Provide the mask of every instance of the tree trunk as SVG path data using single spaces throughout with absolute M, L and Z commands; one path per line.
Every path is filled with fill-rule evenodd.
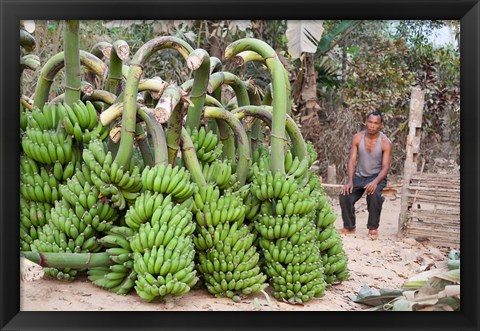
M 316 85 L 316 73 L 314 65 L 314 54 L 307 53 L 305 56 L 304 67 L 305 72 L 302 86 L 301 97 L 301 110 L 302 116 L 307 116 L 314 112 L 318 113 L 322 110 L 318 104 Z

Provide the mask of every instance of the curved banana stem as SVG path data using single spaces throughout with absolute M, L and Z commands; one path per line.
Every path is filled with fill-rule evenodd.
M 293 155 L 298 157 L 300 161 L 304 159 L 309 157 L 306 147 L 306 144 L 304 139 L 299 128 L 291 117 L 287 114 L 286 121 L 286 131 L 292 143 L 292 151 Z M 256 118 L 260 119 L 266 123 L 270 126 L 273 120 L 273 108 L 269 106 L 247 106 L 243 107 L 240 107 L 232 111 L 235 116 L 240 119 L 246 116 L 252 116 Z
M 258 142 L 263 140 L 263 135 L 261 131 L 261 125 L 260 121 L 255 117 L 251 125 L 251 130 L 246 131 L 250 133 L 251 149 L 252 151 L 256 149 L 258 145 Z M 251 105 L 260 106 L 262 101 L 261 98 L 261 91 L 258 86 L 257 86 L 251 81 L 247 81 L 245 84 L 248 94 Z
M 208 53 L 202 49 L 194 49 L 189 56 L 187 60 L 187 64 L 190 69 L 194 71 L 194 74 L 192 90 L 190 94 L 190 99 L 192 103 L 187 112 L 186 127 L 193 129 L 197 129 L 200 123 L 202 109 L 203 109 L 210 72 L 210 58 Z
M 167 145 L 165 132 L 162 126 L 158 121 L 155 116 L 153 112 L 146 107 L 138 107 L 138 114 L 141 119 L 145 122 L 148 131 L 152 137 L 154 148 L 154 164 L 163 164 L 167 165 L 168 163 Z
M 151 40 L 144 44 L 136 53 L 130 63 L 124 96 L 124 111 L 122 117 L 121 139 L 118 153 L 114 160 L 121 166 L 126 166 L 130 161 L 133 145 L 133 135 L 135 134 L 136 116 L 136 101 L 139 82 L 142 75 L 145 63 L 152 54 L 159 50 L 168 48 L 175 49 L 186 59 L 193 50 L 189 44 L 178 38 L 166 36 L 162 36 Z
M 244 83 L 234 74 L 227 72 L 217 72 L 210 76 L 208 88 L 208 92 L 212 94 L 218 91 L 221 99 L 221 86 L 225 84 L 231 86 L 235 93 L 238 105 L 243 106 L 249 105 L 249 99 L 247 89 Z M 235 152 L 235 148 L 234 135 L 230 127 L 217 121 L 217 124 L 223 145 L 223 155 L 227 157 L 230 160 L 234 160 Z
M 110 43 L 105 41 L 101 41 L 96 44 L 91 48 L 90 53 L 97 57 L 101 59 L 106 58 L 104 59 L 109 59 L 111 54 L 111 52 L 113 45 Z
M 208 91 L 211 95 L 224 84 L 231 86 L 235 93 L 237 100 L 238 105 L 241 106 L 249 105 L 250 102 L 246 86 L 237 76 L 231 73 L 227 72 L 216 72 L 210 76 L 208 87 Z
M 93 86 L 88 82 L 84 81 L 81 81 L 81 99 L 83 100 L 84 98 L 89 96 L 93 94 L 94 90 Z M 55 104 L 57 104 L 65 101 L 65 93 L 61 93 L 63 94 L 58 95 L 47 103 L 50 105 Z
M 163 92 L 158 102 L 153 111 L 159 122 L 163 124 L 167 122 L 170 118 L 174 109 L 180 101 L 185 95 L 184 91 L 178 87 L 174 86 L 168 86 Z M 183 123 L 182 118 L 180 118 L 180 123 Z
M 223 66 L 220 59 L 216 57 L 210 57 L 210 75 L 214 73 L 222 70 Z
M 80 99 L 81 89 L 80 59 L 79 51 L 80 47 L 79 28 L 80 22 L 77 20 L 66 21 L 66 27 L 64 31 L 65 68 L 65 96 L 64 103 L 67 105 L 72 106 L 74 102 Z
M 29 251 L 24 251 L 20 254 L 29 260 L 43 267 L 59 268 L 71 268 L 80 269 L 107 266 L 114 264 L 110 259 L 110 254 L 105 252 L 103 253 L 45 253 Z
M 181 99 L 185 96 L 183 91 L 180 87 L 170 86 L 165 89 L 165 90 L 154 111 L 156 117 L 160 123 L 164 123 L 168 121 L 167 138 L 168 160 L 169 164 L 174 165 L 179 148 L 179 144 L 184 116 L 187 108 L 186 103 L 180 103 Z
M 182 127 L 181 136 L 181 143 L 182 157 L 185 163 L 186 167 L 189 171 L 193 180 L 199 187 L 206 186 L 207 184 L 205 179 L 199 162 L 197 157 L 193 143 L 186 129 Z
M 238 150 L 238 155 L 237 170 L 238 179 L 241 187 L 245 184 L 248 172 L 248 168 L 249 160 L 251 159 L 250 154 L 250 148 L 247 135 L 241 122 L 231 113 L 222 108 L 212 107 L 205 107 L 204 111 L 205 117 L 209 117 L 217 119 L 222 120 L 227 123 L 234 133 L 236 139 Z
M 289 101 L 289 95 L 285 95 L 288 89 L 288 85 L 285 79 L 285 70 L 274 50 L 267 44 L 260 40 L 247 38 L 239 40 L 228 45 L 225 51 L 225 58 L 228 59 L 243 51 L 250 50 L 256 52 L 262 57 L 272 76 L 273 90 L 273 114 L 271 134 L 271 170 L 274 174 L 277 171 L 284 175 L 285 171 L 284 161 L 285 155 L 284 149 L 286 144 L 285 130 L 286 118 Z
M 273 102 L 272 93 L 272 84 L 270 83 L 265 87 L 263 99 L 261 104 L 271 106 Z
M 110 58 L 108 75 L 105 84 L 105 90 L 109 91 L 117 95 L 121 92 L 122 71 L 123 67 L 123 61 L 127 60 L 130 53 L 130 49 L 127 43 L 123 40 L 116 40 L 112 46 L 113 52 L 110 53 Z
M 65 65 L 65 52 L 60 52 L 48 60 L 42 68 L 36 85 L 34 101 L 34 107 L 41 108 L 48 100 L 49 92 L 55 76 Z M 103 77 L 107 69 L 106 63 L 90 53 L 80 50 L 80 63 L 98 76 Z
M 151 166 L 151 167 L 155 165 L 155 160 L 153 155 L 151 151 L 150 145 L 146 134 L 141 123 L 136 123 L 135 139 L 139 148 L 145 165 Z
M 96 101 L 100 101 L 108 105 L 113 105 L 117 97 L 116 95 L 110 92 L 103 90 L 94 90 L 92 94 L 90 95 L 85 95 L 82 97 L 82 101 L 87 101 L 87 100 L 92 102 Z
M 155 164 L 153 155 L 150 147 L 149 142 L 142 125 L 139 123 L 137 123 L 135 129 L 135 140 L 136 140 L 143 158 L 145 165 L 153 166 Z M 103 90 L 94 90 L 91 96 L 83 96 L 82 101 L 88 101 L 94 102 L 99 101 L 111 106 L 113 104 L 114 104 L 117 97 L 116 95 L 110 92 Z M 119 110 L 117 117 L 121 116 L 121 112 L 123 108 L 122 106 Z M 119 104 L 117 105 L 123 106 Z
M 24 48 L 26 50 L 24 51 L 30 52 L 34 50 L 36 46 L 36 41 L 35 39 L 30 33 L 23 29 L 20 29 L 20 46 Z

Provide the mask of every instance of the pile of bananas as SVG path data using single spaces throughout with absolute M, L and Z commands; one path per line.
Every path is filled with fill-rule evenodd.
M 217 135 L 211 131 L 207 131 L 207 129 L 203 126 L 198 129 L 193 129 L 187 128 L 188 133 L 193 142 L 197 157 L 201 163 L 210 163 L 221 157 L 222 153 L 223 144 L 219 140 Z
M 65 114 L 64 119 L 64 127 L 67 133 L 75 138 L 75 140 L 88 144 L 93 139 L 97 139 L 104 140 L 107 136 L 109 132 L 108 128 L 104 127 L 98 119 L 96 110 L 93 104 L 89 101 L 84 103 L 78 99 L 71 107 L 66 104 L 59 104 L 62 113 Z
M 195 227 L 193 219 L 191 198 L 182 204 L 175 204 L 172 200 L 172 195 L 165 196 L 158 192 L 152 193 L 146 190 L 137 200 L 136 204 L 130 207 L 126 217 L 126 222 L 138 231 L 130 238 L 130 245 L 134 255 L 133 267 L 137 275 L 135 290 L 139 296 L 149 302 L 158 299 L 162 300 L 169 296 L 179 296 L 188 292 L 198 281 L 196 274 L 194 258 L 195 250 L 192 238 Z
M 133 268 L 133 254 L 130 245 L 129 238 L 134 235 L 134 231 L 128 227 L 122 226 L 113 226 L 103 237 L 98 240 L 99 244 L 105 247 L 112 265 L 99 267 L 93 267 L 88 269 L 88 279 L 95 285 L 117 294 L 126 294 L 134 287 L 137 274 Z
M 285 169 L 288 175 L 283 177 L 279 172 L 273 174 L 269 170 L 269 160 L 261 156 L 257 160 L 253 167 L 254 174 L 252 192 L 260 202 L 260 214 L 254 220 L 255 228 L 259 235 L 259 246 L 262 250 L 266 272 L 270 279 L 273 290 L 272 294 L 276 299 L 283 300 L 292 304 L 301 304 L 313 297 L 320 297 L 324 295 L 325 286 L 323 265 L 320 253 L 318 238 L 319 231 L 315 222 L 316 208 L 320 193 L 314 180 L 319 179 L 308 171 L 309 165 L 308 159 L 300 160 L 287 151 L 285 162 Z
M 42 232 L 42 227 L 47 224 L 51 217 L 50 212 L 54 203 L 61 199 L 60 185 L 71 177 L 80 163 L 81 157 L 78 151 L 72 145 L 72 138 L 59 128 L 63 114 L 58 107 L 45 105 L 42 110 L 36 109 L 25 114 L 26 124 L 21 140 L 24 153 L 20 159 L 20 218 L 21 222 L 20 231 L 20 239 L 22 250 L 30 251 L 34 240 L 39 239 L 38 234 Z
M 269 285 L 265 283 L 266 277 L 261 271 L 258 264 L 260 257 L 254 245 L 255 236 L 252 232 L 252 228 L 244 224 L 246 208 L 243 202 L 249 193 L 249 186 L 245 186 L 241 189 L 234 192 L 226 189 L 221 196 L 221 190 L 213 185 L 205 187 L 199 187 L 194 196 L 197 224 L 194 241 L 199 257 L 198 269 L 202 276 L 208 291 L 218 297 L 227 297 L 235 300 L 252 293 L 257 293 Z
M 171 47 L 181 51 L 193 73 L 192 88 L 197 96 L 180 93 L 188 108 L 186 122 L 178 112 L 163 127 L 147 106 L 153 105 L 153 99 L 136 110 L 133 90 L 140 85 L 140 81 L 129 81 L 125 88 L 98 90 L 98 95 L 83 103 L 74 93 L 65 93 L 65 103 L 47 104 L 40 109 L 21 98 L 21 143 L 24 154 L 21 158 L 20 244 L 23 251 L 59 253 L 74 253 L 73 262 L 45 268 L 46 273 L 59 279 L 71 280 L 85 270 L 93 284 L 117 294 L 126 294 L 133 289 L 146 301 L 165 301 L 184 294 L 201 282 L 213 296 L 235 300 L 262 291 L 270 284 L 275 298 L 293 304 L 301 304 L 315 297 L 323 297 L 326 286 L 348 278 L 347 260 L 340 237 L 334 227 L 335 215 L 329 205 L 318 178 L 310 169 L 317 156 L 312 144 L 304 142 L 299 131 L 291 120 L 285 126 L 292 148 L 285 148 L 282 130 L 275 122 L 282 123 L 282 90 L 275 90 L 275 111 L 270 107 L 244 109 L 245 113 L 271 123 L 270 132 L 278 141 L 269 148 L 263 127 L 224 111 L 249 104 L 248 92 L 242 81 L 229 72 L 229 81 L 235 81 L 234 91 L 238 100 L 222 105 L 221 93 L 217 94 L 219 107 L 204 107 L 209 84 L 209 70 L 221 70 L 220 65 L 210 67 L 208 53 L 191 49 L 187 43 L 172 37 L 161 37 L 141 47 L 144 54 Z M 282 84 L 283 73 L 272 50 L 264 49 L 262 55 L 277 84 Z M 127 80 L 140 79 L 146 56 L 134 56 Z M 247 40 L 229 46 L 226 55 L 236 53 L 243 47 L 253 50 L 260 47 L 258 41 Z M 96 107 L 105 111 L 113 124 L 122 116 L 122 127 L 111 128 L 100 123 Z M 143 163 L 132 157 L 134 140 L 143 157 Z M 121 139 L 117 152 L 109 138 L 119 132 Z M 258 93 L 255 104 L 271 104 Z M 159 88 L 152 79 L 141 88 Z M 67 76 L 78 76 L 78 72 L 69 66 Z M 282 159 L 285 150 L 284 170 L 274 162 Z M 34 103 L 46 102 L 47 96 L 39 96 Z M 39 92 L 49 92 L 43 80 Z M 185 125 L 181 143 L 178 135 Z M 121 62 L 110 61 L 118 68 Z M 166 155 L 172 164 L 163 161 Z M 149 145 L 152 141 L 154 146 L 153 153 Z M 164 94 L 169 88 L 162 85 Z M 183 153 L 177 153 L 180 145 Z

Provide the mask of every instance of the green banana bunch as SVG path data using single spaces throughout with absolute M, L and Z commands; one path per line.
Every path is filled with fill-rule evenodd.
M 98 267 L 90 268 L 87 272 L 89 280 L 95 285 L 103 288 L 107 290 L 116 294 L 123 295 L 128 294 L 135 285 L 135 281 L 137 278 L 137 274 L 130 266 L 130 268 L 126 266 L 130 265 L 127 262 L 124 264 L 115 264 L 111 266 L 107 267 Z
M 218 188 L 213 190 L 199 188 L 199 192 L 194 194 L 194 200 L 197 211 L 195 215 L 197 223 L 202 226 L 218 226 L 220 223 L 233 222 L 243 223 L 245 216 L 245 206 L 241 197 L 233 194 L 222 196 L 216 199 L 212 199 L 220 194 Z
M 125 217 L 125 221 L 127 225 L 131 228 L 136 230 L 139 229 L 140 225 L 147 222 L 151 220 L 154 214 L 163 216 L 165 209 L 165 215 L 167 212 L 167 207 L 170 214 L 172 210 L 171 202 L 172 204 L 172 196 L 170 195 L 165 196 L 157 192 L 153 193 L 148 190 L 143 192 L 139 195 L 135 201 L 134 205 L 131 205 L 127 211 Z
M 332 224 L 319 233 L 320 250 L 322 253 L 321 255 L 323 260 L 325 281 L 330 285 L 334 283 L 343 281 L 349 278 L 348 267 L 348 258 L 343 248 L 342 240 L 336 229 Z M 321 236 L 323 240 L 320 240 Z
M 139 296 L 149 302 L 158 299 L 162 300 L 166 295 L 176 296 L 180 296 L 188 292 L 198 281 L 196 274 L 194 258 L 195 254 L 194 246 L 190 234 L 184 234 L 174 235 L 177 230 L 165 223 L 161 226 L 168 229 L 164 236 L 161 231 L 155 232 L 155 228 L 160 227 L 158 222 L 152 228 L 149 223 L 144 223 L 132 241 L 132 247 L 134 251 L 134 261 L 133 266 L 138 275 L 135 288 Z M 147 242 L 143 242 L 143 233 L 147 233 Z M 159 236 L 163 236 L 162 240 L 155 240 Z M 173 232 L 173 236 L 169 235 Z
M 191 236 L 195 229 L 191 210 L 194 204 L 191 196 L 195 186 L 190 183 L 190 175 L 184 168 L 158 165 L 151 168 L 147 166 L 142 173 L 142 183 L 145 191 L 139 195 L 134 204 L 130 207 L 125 216 L 125 224 L 135 232 L 129 239 L 129 243 L 134 255 L 133 266 L 137 276 L 135 283 L 135 289 L 138 295 L 148 302 L 158 299 L 162 300 L 166 296 L 180 296 L 188 292 L 197 282 L 194 259 L 195 251 Z M 175 205 L 174 199 L 184 202 Z
M 310 168 L 317 159 L 318 158 L 318 154 L 315 149 L 313 144 L 311 141 L 307 141 L 306 144 L 306 146 L 307 152 L 309 156 L 309 161 L 308 168 Z
M 128 227 L 122 226 L 113 226 L 107 233 L 107 234 L 98 240 L 99 244 L 105 247 L 112 263 L 110 266 L 89 268 L 88 273 L 88 279 L 95 285 L 117 294 L 127 294 L 135 285 L 137 274 L 133 268 L 134 263 L 132 251 L 128 239 L 134 235 L 134 230 Z
M 190 182 L 190 172 L 183 167 L 160 164 L 162 165 L 156 165 L 152 167 L 146 166 L 141 175 L 141 183 L 144 189 L 149 191 L 156 192 L 166 195 L 171 194 L 176 201 L 182 202 L 191 197 L 194 191 L 195 185 Z
M 38 228 L 37 237 L 30 245 L 30 250 L 34 252 L 50 252 L 57 253 L 61 252 L 66 253 L 81 253 L 81 247 L 75 243 L 78 241 L 67 237 L 66 233 L 63 232 L 57 228 L 51 223 L 47 223 L 42 227 Z M 60 270 L 56 268 L 44 268 L 45 274 L 58 279 L 70 281 L 74 279 L 79 271 L 85 270 L 81 269 L 65 268 Z M 53 214 L 53 208 L 52 210 L 52 216 Z
M 61 201 L 57 201 L 51 211 L 51 219 L 49 224 L 57 230 L 64 234 L 69 241 L 73 240 L 73 250 L 71 246 L 67 247 L 73 252 L 98 252 L 101 248 L 95 236 L 102 230 L 105 231 L 113 226 L 111 222 L 100 221 L 98 215 L 94 216 L 78 204 L 71 209 L 65 199 Z
M 252 245 L 255 238 L 254 235 L 246 225 L 241 226 L 240 230 L 237 230 L 235 222 L 229 227 L 226 222 L 221 229 L 212 227 L 207 231 L 214 231 L 213 236 L 213 245 L 206 250 L 200 250 L 198 269 L 203 275 L 205 283 L 209 292 L 217 297 L 226 297 L 234 299 L 234 297 L 243 297 L 247 295 L 257 293 L 267 287 L 266 280 L 266 276 L 262 273 L 258 264 L 260 257 L 255 246 Z M 200 239 L 208 238 L 209 237 L 200 235 L 195 238 Z
M 119 167 L 117 163 L 113 161 L 113 157 L 110 151 L 107 152 L 106 144 L 98 139 L 90 141 L 88 148 L 84 149 L 82 155 L 85 163 L 90 172 L 90 177 L 92 182 L 100 191 L 102 197 L 110 199 L 117 208 L 121 210 L 134 203 L 139 194 L 140 189 L 142 188 L 140 168 L 132 163 L 127 169 Z
M 22 133 L 26 130 L 27 126 L 27 115 L 29 112 L 22 104 L 20 101 L 20 132 Z
M 187 131 L 191 138 L 198 158 L 201 163 L 210 163 L 220 158 L 222 154 L 223 144 L 218 140 L 218 136 L 212 131 L 207 132 L 206 128 L 203 126 L 198 129 L 193 129 L 187 128 Z
M 270 279 L 271 284 L 274 289 L 272 293 L 275 298 L 286 300 L 290 303 L 295 304 L 301 304 L 309 300 L 313 297 L 320 297 L 324 295 L 325 285 L 322 262 L 320 255 L 318 244 L 314 237 L 308 240 L 300 243 L 294 243 L 289 239 L 280 238 L 274 241 L 261 238 L 259 242 L 261 248 L 265 259 L 266 272 Z
M 88 144 L 91 140 L 98 139 L 103 141 L 108 135 L 109 131 L 107 127 L 104 127 L 98 119 L 97 112 L 93 104 L 88 100 L 85 105 L 82 101 L 78 100 L 71 107 L 66 104 L 60 104 L 59 106 L 65 115 L 63 119 L 65 130 L 69 135 L 74 137 L 76 141 L 82 142 Z
M 325 204 L 324 208 L 323 208 L 319 211 L 317 216 L 316 219 L 316 224 L 318 228 L 324 229 L 335 222 L 336 218 L 336 214 L 335 213 L 328 204 Z
M 51 204 L 32 201 L 27 200 L 20 195 L 20 246 L 23 251 L 30 251 L 30 244 L 36 239 L 38 239 L 38 232 L 48 221 L 51 217 L 50 212 L 51 208 Z
M 27 156 L 43 164 L 50 165 L 54 164 L 58 161 L 60 164 L 65 165 L 71 161 L 73 152 L 72 147 L 72 138 L 62 131 L 50 130 L 43 130 L 36 128 L 30 128 L 28 125 L 22 139 L 21 144 L 24 152 Z
M 53 104 L 51 105 L 45 104 L 42 109 L 34 108 L 31 112 L 27 113 L 27 128 L 40 130 L 42 132 L 51 130 L 56 131 L 60 124 L 62 119 L 65 114 L 62 108 L 57 105 Z
M 250 196 L 250 184 L 239 188 L 233 187 L 223 190 L 217 186 L 211 185 L 197 188 L 193 196 L 196 211 L 195 215 L 197 223 L 195 234 L 193 241 L 200 258 L 197 268 L 202 275 L 209 292 L 218 297 L 239 298 L 262 290 L 269 285 L 265 283 L 266 276 L 260 272 L 259 264 L 259 256 L 253 244 L 256 238 L 252 231 L 252 227 L 242 224 L 245 218 L 246 208 L 244 201 Z
M 64 185 L 60 185 L 60 190 L 64 203 L 68 206 L 73 206 L 71 208 L 76 216 L 92 226 L 96 231 L 101 232 L 108 231 L 119 217 L 118 211 L 100 198 L 100 191 L 97 187 L 90 183 L 89 172 L 83 164 L 82 169 L 87 171 L 77 170 L 77 173 Z
M 302 178 L 306 175 L 309 168 L 310 167 L 309 158 L 305 158 L 301 162 L 298 157 L 296 157 L 292 158 L 290 163 L 290 158 L 285 157 L 285 171 L 287 172 L 287 176 L 293 176 L 296 178 Z
M 232 181 L 236 181 L 236 173 L 233 173 L 233 170 L 231 164 L 228 160 L 219 160 L 217 159 L 210 163 L 205 163 L 201 164 L 203 174 L 207 183 L 212 184 L 217 186 L 222 190 L 226 189 L 230 186 Z
M 172 218 L 170 222 L 166 222 L 160 225 L 160 223 L 156 223 L 152 225 L 148 222 L 141 224 L 137 232 L 130 239 L 130 244 L 133 251 L 141 253 L 154 246 L 158 247 L 167 245 L 171 241 L 180 236 L 190 236 L 195 229 L 191 221 L 192 219 L 191 215 L 184 217 L 177 222 L 178 218 L 174 219 Z M 182 224 L 187 223 L 186 226 Z
M 38 167 L 39 172 L 33 174 L 29 171 L 24 173 L 21 166 L 20 187 L 20 194 L 26 199 L 32 201 L 52 204 L 52 203 L 61 198 L 61 195 L 58 189 L 59 185 L 59 181 L 55 177 L 53 173 L 47 171 L 45 167 Z

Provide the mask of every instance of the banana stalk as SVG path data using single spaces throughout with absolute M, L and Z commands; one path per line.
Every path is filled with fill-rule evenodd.
M 255 117 L 251 125 L 251 129 L 246 133 L 250 133 L 251 151 L 256 149 L 259 141 L 262 141 L 263 137 L 261 130 L 261 125 L 260 121 Z M 261 105 L 262 102 L 259 88 L 252 82 L 249 81 L 245 83 L 251 105 L 257 106 Z
M 210 56 L 210 75 L 216 72 L 221 71 L 223 66 L 220 59 L 212 56 L 211 58 Z
M 113 52 L 110 53 L 110 58 L 108 75 L 105 84 L 105 89 L 117 95 L 121 92 L 122 71 L 123 65 L 123 61 L 127 60 L 130 53 L 130 49 L 127 43 L 123 40 L 118 40 L 113 43 Z
M 28 32 L 26 30 L 20 29 L 20 46 L 24 48 L 26 50 L 24 51 L 30 52 L 34 50 L 36 46 L 36 42 L 34 37 Z
M 168 161 L 172 166 L 175 166 L 178 150 L 180 149 L 179 144 L 181 133 L 184 114 L 186 113 L 184 105 L 178 104 L 174 109 L 170 117 L 168 122 L 167 137 Z
M 91 95 L 85 95 L 82 97 L 82 101 L 92 101 L 90 102 L 100 101 L 108 105 L 110 105 L 114 104 L 117 97 L 116 95 L 110 92 L 104 90 L 100 90 L 96 89 L 95 91 L 94 89 Z
M 201 112 L 204 105 L 207 87 L 209 81 L 210 67 L 210 58 L 208 53 L 202 49 L 194 49 L 189 56 L 187 60 L 187 64 L 190 69 L 194 71 L 194 74 L 192 90 L 190 94 L 191 104 L 187 112 L 186 127 L 191 129 L 195 129 L 199 127 L 201 116 Z
M 294 156 L 298 156 L 300 161 L 308 157 L 305 140 L 304 140 L 300 130 L 293 119 L 287 115 L 286 120 L 286 131 L 292 143 L 292 151 Z M 245 107 L 240 107 L 231 111 L 235 116 L 240 119 L 246 116 L 252 116 L 262 120 L 270 126 L 272 124 L 273 118 L 272 111 L 273 113 L 273 108 L 269 106 L 247 106 Z
M 56 269 L 71 268 L 78 269 L 108 266 L 115 263 L 110 259 L 110 255 L 106 253 L 45 253 L 29 251 L 24 251 L 20 254 L 27 259 L 43 267 L 58 268 Z
M 239 106 L 244 106 L 249 105 L 249 98 L 246 86 L 237 76 L 231 73 L 227 72 L 216 72 L 210 76 L 208 87 L 208 91 L 211 95 L 224 84 L 231 86 L 235 93 L 237 100 Z
M 153 111 L 155 115 L 159 122 L 163 124 L 163 123 L 170 122 L 169 120 L 174 110 L 177 106 L 184 95 L 183 92 L 180 88 L 173 86 L 168 86 L 164 91 Z M 180 123 L 182 123 L 182 118 L 179 119 Z
M 48 60 L 42 68 L 36 85 L 34 101 L 34 107 L 41 109 L 46 102 L 47 104 L 49 92 L 55 76 L 65 65 L 65 52 L 60 52 Z M 103 77 L 107 69 L 107 67 L 103 61 L 90 53 L 80 50 L 80 64 L 84 66 L 93 72 L 99 77 Z
M 272 76 L 273 94 L 273 108 L 274 106 L 271 135 L 271 168 L 272 174 L 279 170 L 282 175 L 286 174 L 284 164 L 286 140 L 285 135 L 285 129 L 287 110 L 289 107 L 289 95 L 285 96 L 288 86 L 285 77 L 285 70 L 274 50 L 269 45 L 262 41 L 255 39 L 246 38 L 239 40 L 228 45 L 225 51 L 225 58 L 228 59 L 243 51 L 248 50 L 254 51 L 262 57 Z
M 80 59 L 79 52 L 80 47 L 79 32 L 79 26 L 80 24 L 78 20 L 68 20 L 66 24 L 64 40 L 65 60 L 65 71 L 66 75 L 65 92 L 65 105 L 73 106 L 74 102 L 80 99 L 81 89 Z
M 199 187 L 205 187 L 207 184 L 203 175 L 201 167 L 197 157 L 193 143 L 186 129 L 182 127 L 181 136 L 181 143 L 182 157 L 185 163 L 186 167 L 190 173 L 193 180 Z
M 224 84 L 231 86 L 235 93 L 239 106 L 244 106 L 249 105 L 249 99 L 247 89 L 242 81 L 234 74 L 227 72 L 216 72 L 210 77 L 208 87 L 208 92 L 212 94 L 218 93 L 221 100 L 221 86 Z M 235 157 L 235 149 L 234 136 L 229 126 L 222 123 L 217 124 L 223 145 L 223 153 L 226 158 L 233 161 Z
M 150 148 L 149 142 L 146 135 L 142 125 L 141 123 L 137 123 L 136 125 L 135 132 L 135 139 L 140 150 L 145 166 L 149 166 L 151 167 L 155 165 L 155 161 Z
M 104 59 L 109 59 L 111 54 L 111 51 L 113 46 L 110 42 L 102 41 L 94 45 L 90 51 L 90 53 L 97 57 L 101 59 L 106 58 Z
M 216 118 L 224 121 L 231 128 L 235 135 L 236 140 L 238 149 L 238 158 L 237 169 L 238 181 L 240 182 L 240 186 L 244 185 L 246 181 L 248 170 L 248 166 L 250 158 L 250 148 L 247 135 L 245 131 L 241 122 L 232 114 L 224 109 L 215 107 L 205 107 L 204 111 L 205 117 Z
M 138 107 L 138 113 L 139 117 L 145 122 L 148 131 L 152 137 L 152 139 L 154 146 L 154 156 L 155 164 L 168 164 L 168 159 L 166 139 L 165 133 L 163 128 L 152 111 L 146 107 Z
M 124 109 L 122 117 L 121 139 L 119 149 L 114 161 L 121 166 L 125 166 L 129 163 L 132 154 L 133 142 L 135 132 L 136 118 L 138 85 L 143 72 L 144 64 L 152 54 L 161 49 L 172 48 L 178 50 L 186 60 L 192 51 L 192 47 L 180 39 L 173 37 L 158 37 L 144 44 L 136 53 L 131 61 L 124 95 Z

